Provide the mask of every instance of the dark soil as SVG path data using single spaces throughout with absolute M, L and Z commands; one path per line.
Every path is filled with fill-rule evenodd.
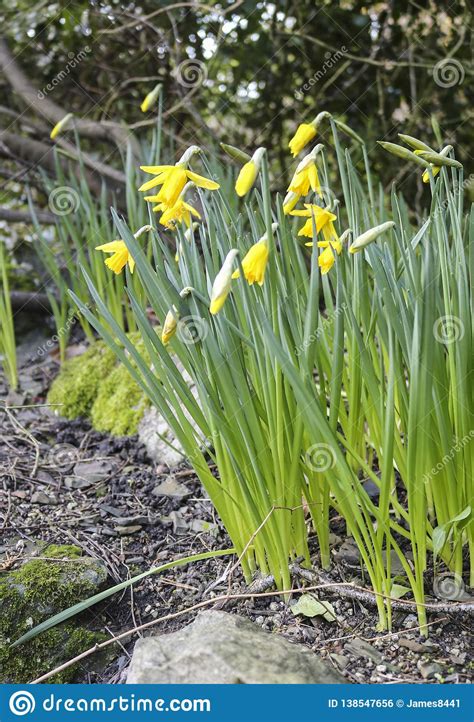
M 9 397 L 9 414 L 0 407 L 0 569 L 16 568 L 24 558 L 24 550 L 29 543 L 77 544 L 86 554 L 103 560 L 109 572 L 111 585 L 159 564 L 187 555 L 230 546 L 230 542 L 192 470 L 184 465 L 171 469 L 151 463 L 135 437 L 115 438 L 93 431 L 85 420 L 64 421 L 52 409 L 41 405 L 45 390 L 57 366 L 46 359 L 22 379 L 26 387 L 32 378 L 29 394 Z M 472 665 L 469 656 L 469 617 L 445 614 L 430 615 L 430 639 L 420 638 L 415 615 L 403 611 L 394 613 L 392 633 L 377 633 L 375 610 L 355 600 L 340 597 L 336 588 L 321 597 L 333 605 L 338 620 L 329 623 L 319 617 L 311 619 L 292 615 L 290 605 L 277 596 L 220 602 L 218 607 L 248 617 L 264 628 L 307 646 L 341 671 L 351 683 L 469 682 Z M 196 563 L 155 575 L 90 610 L 91 627 L 112 636 L 171 613 L 182 611 L 201 601 L 229 592 L 246 594 L 249 590 L 237 568 L 225 582 L 218 582 L 227 568 L 236 562 L 233 556 Z M 95 683 L 124 682 L 136 634 L 113 646 L 114 656 L 106 668 L 94 672 L 91 656 L 83 661 L 77 681 Z M 335 581 L 353 580 L 366 586 L 354 548 L 344 538 L 344 528 L 337 518 L 333 522 L 332 552 L 335 560 L 330 577 Z M 89 460 L 103 461 L 104 477 L 80 488 L 70 488 L 76 462 Z M 187 488 L 189 495 L 180 499 L 154 495 L 154 488 L 170 477 Z M 190 623 L 196 611 L 157 624 L 151 631 L 164 633 Z M 43 491 L 52 503 L 32 503 L 33 494 Z M 317 547 L 313 540 L 314 562 L 317 569 Z M 305 586 L 303 579 L 295 578 L 295 586 Z

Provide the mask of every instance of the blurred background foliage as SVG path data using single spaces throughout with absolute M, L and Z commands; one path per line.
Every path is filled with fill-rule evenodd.
M 470 2 L 380 2 L 285 0 L 270 3 L 239 0 L 232 2 L 158 2 L 154 0 L 135 2 L 85 0 L 78 2 L 3 0 L 0 9 L 0 26 L 12 54 L 39 91 L 55 78 L 61 78 L 48 96 L 68 112 L 97 120 L 122 120 L 138 131 L 155 121 L 139 112 L 139 103 L 156 82 L 163 82 L 165 105 L 165 131 L 174 143 L 187 144 L 197 141 L 206 146 L 216 138 L 249 148 L 262 144 L 270 148 L 279 174 L 288 167 L 287 142 L 299 121 L 312 119 L 320 110 L 328 110 L 344 119 L 369 142 L 369 148 L 386 168 L 387 157 L 375 148 L 375 139 L 394 139 L 398 130 L 434 141 L 430 116 L 437 118 L 444 140 L 454 143 L 461 158 L 467 162 L 472 138 L 472 104 L 473 46 Z M 0 81 L 2 105 L 20 115 L 14 132 L 39 133 L 28 125 L 28 108 L 4 77 Z M 433 69 L 447 60 L 454 61 L 455 78 L 450 78 L 446 67 L 440 82 Z M 0 123 L 12 125 L 12 117 L 1 115 Z M 197 61 L 182 71 L 183 60 Z

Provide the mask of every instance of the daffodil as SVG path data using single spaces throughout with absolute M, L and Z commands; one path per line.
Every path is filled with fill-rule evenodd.
M 177 329 L 179 318 L 179 312 L 175 305 L 168 311 L 163 324 L 161 338 L 162 342 L 165 346 L 168 345 L 171 339 L 175 334 Z M 181 298 L 184 298 L 190 294 L 194 289 L 191 287 L 185 287 L 180 293 Z
M 318 247 L 325 248 L 320 254 L 318 258 L 318 264 L 321 269 L 321 273 L 324 275 L 330 271 L 335 262 L 335 252 L 340 255 L 342 248 L 342 244 L 340 241 L 328 242 L 322 241 L 324 242 L 318 242 Z
M 236 194 L 242 197 L 250 191 L 254 184 L 259 172 L 263 156 L 265 152 L 265 148 L 258 148 L 254 153 L 251 159 L 245 163 L 241 169 L 235 185 Z
M 191 171 L 186 167 L 192 155 L 201 151 L 197 146 L 191 146 L 185 153 L 176 165 L 141 166 L 141 170 L 147 173 L 153 174 L 156 176 L 140 186 L 139 191 L 146 191 L 158 186 L 162 186 L 154 200 L 167 206 L 171 207 L 175 205 L 188 180 L 192 181 L 195 185 L 210 190 L 215 190 L 219 188 L 219 184 L 212 180 Z
M 174 229 L 177 223 L 184 222 L 187 228 L 190 228 L 192 223 L 192 217 L 199 219 L 201 219 L 199 212 L 181 197 L 179 197 L 174 205 L 170 207 L 163 203 L 154 206 L 152 211 L 161 211 L 162 213 L 159 222 L 168 229 Z M 149 196 L 144 199 L 151 202 L 157 201 L 158 196 Z
M 57 136 L 63 129 L 68 123 L 71 118 L 73 117 L 73 113 L 68 113 L 54 126 L 50 134 L 50 139 L 55 139 Z
M 232 274 L 232 265 L 238 253 L 238 249 L 231 249 L 227 255 L 222 266 L 215 279 L 211 290 L 210 313 L 214 315 L 218 313 L 222 308 L 231 290 Z
M 298 231 L 298 236 L 313 237 L 313 222 L 315 225 L 317 234 L 329 224 L 334 228 L 332 222 L 338 217 L 327 209 L 314 204 L 304 204 L 306 210 L 295 210 L 291 211 L 291 215 L 303 217 L 307 217 L 308 219 L 302 228 Z
M 128 263 L 131 273 L 133 273 L 135 265 L 135 262 L 128 250 L 124 240 L 115 240 L 96 247 L 95 250 L 103 251 L 105 253 L 113 253 L 110 257 L 105 260 L 105 265 L 109 268 L 116 274 L 120 274 L 123 269 Z
M 299 197 L 307 195 L 310 188 L 322 198 L 321 188 L 316 163 L 316 156 L 324 146 L 318 144 L 311 153 L 307 154 L 298 165 L 288 188 L 288 192 L 294 193 Z
M 296 132 L 289 143 L 289 148 L 295 158 L 301 151 L 316 135 L 316 127 L 312 124 L 306 124 L 304 123 L 299 125 Z
M 269 256 L 269 244 L 268 235 L 264 234 L 249 250 L 242 261 L 242 266 L 245 277 L 250 286 L 257 282 L 261 287 L 264 282 L 265 273 Z M 240 271 L 238 268 L 232 275 L 233 280 L 240 277 Z M 276 223 L 272 223 L 272 232 L 274 232 L 279 225 Z
M 285 215 L 289 214 L 295 207 L 299 201 L 301 197 L 300 195 L 290 191 L 285 197 L 283 203 L 283 211 Z
M 357 237 L 349 247 L 349 252 L 352 254 L 359 252 L 375 240 L 381 235 L 387 231 L 395 227 L 395 223 L 392 221 L 388 221 L 366 231 Z
M 431 163 L 430 166 L 433 177 L 435 177 L 440 173 L 441 167 L 435 165 Z M 430 174 L 427 168 L 422 175 L 422 182 L 426 184 L 430 182 Z M 421 156 L 426 152 L 425 149 L 416 149 L 413 151 L 415 155 Z M 428 150 L 432 150 L 429 147 Z
M 142 112 L 147 112 L 155 103 L 159 95 L 162 86 L 160 82 L 154 87 L 152 91 L 147 94 L 140 106 Z

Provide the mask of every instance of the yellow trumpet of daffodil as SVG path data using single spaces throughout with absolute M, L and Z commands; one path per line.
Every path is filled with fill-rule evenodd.
M 50 139 L 55 139 L 57 136 L 63 129 L 68 123 L 71 118 L 73 117 L 73 113 L 68 113 L 54 126 L 50 134 Z
M 261 287 L 264 282 L 265 273 L 269 256 L 269 243 L 268 234 L 264 234 L 249 250 L 242 261 L 242 266 L 245 277 L 250 286 L 257 282 Z M 233 280 L 240 277 L 240 270 L 237 269 L 232 275 Z M 272 234 L 278 227 L 278 223 L 272 223 Z
M 155 177 L 140 186 L 139 191 L 146 191 L 158 186 L 162 186 L 155 199 L 159 203 L 164 203 L 168 208 L 175 205 L 188 180 L 192 181 L 197 186 L 211 190 L 216 190 L 221 186 L 212 180 L 199 175 L 189 170 L 187 166 L 191 158 L 195 153 L 199 153 L 200 149 L 196 146 L 191 146 L 183 155 L 179 162 L 173 166 L 169 165 L 151 166 L 141 166 L 142 171 L 156 175 Z
M 232 266 L 235 259 L 239 252 L 237 249 L 231 249 L 227 255 L 222 266 L 215 279 L 212 287 L 210 299 L 210 313 L 214 315 L 218 313 L 222 308 L 231 290 L 232 272 Z
M 184 200 L 185 192 L 195 185 L 194 183 L 187 183 L 173 206 L 168 206 L 164 203 L 159 201 L 159 194 L 154 196 L 145 196 L 145 200 L 149 202 L 159 202 L 151 210 L 157 212 L 161 211 L 163 213 L 158 221 L 167 228 L 174 230 L 177 223 L 184 222 L 188 229 L 191 227 L 193 217 L 201 219 L 199 212 L 192 206 Z
M 133 273 L 135 266 L 135 262 L 124 241 L 119 239 L 95 247 L 95 249 L 107 253 L 113 254 L 103 262 L 109 268 L 116 274 L 120 274 L 123 269 L 128 263 L 131 273 Z M 139 238 L 142 233 L 153 230 L 151 225 L 145 225 L 137 231 L 134 235 L 135 238 Z
M 298 236 L 313 237 L 313 223 L 316 227 L 316 233 L 318 233 L 322 230 L 329 224 L 334 228 L 332 222 L 338 217 L 327 209 L 314 204 L 304 204 L 306 210 L 295 210 L 291 211 L 291 215 L 309 218 L 300 230 L 299 229 Z
M 159 95 L 162 86 L 161 82 L 154 87 L 152 91 L 148 93 L 141 104 L 140 108 L 143 113 L 147 112 L 155 103 Z
M 324 249 L 318 258 L 318 264 L 323 275 L 327 274 L 331 269 L 335 262 L 335 255 L 334 250 L 339 256 L 342 250 L 342 243 L 337 240 L 336 241 L 326 242 L 318 242 L 318 247 L 322 247 Z
M 235 191 L 239 197 L 243 197 L 250 191 L 254 184 L 260 170 L 262 159 L 267 149 L 260 147 L 254 153 L 251 159 L 243 165 L 241 169 L 235 185 Z

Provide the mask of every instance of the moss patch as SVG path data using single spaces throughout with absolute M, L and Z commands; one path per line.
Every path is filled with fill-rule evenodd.
M 65 362 L 48 395 L 48 403 L 61 404 L 57 411 L 67 418 L 88 417 L 97 430 L 111 433 L 118 436 L 130 435 L 136 433 L 144 411 L 149 405 L 149 401 L 123 364 L 121 364 L 103 342 L 97 340 L 83 355 Z M 136 347 L 143 353 L 143 343 L 135 333 L 131 337 Z
M 9 645 L 31 628 L 60 611 L 98 592 L 106 581 L 107 573 L 102 564 L 93 559 L 81 557 L 81 550 L 77 547 L 52 545 L 42 551 L 40 558 L 33 558 L 15 571 L 0 575 L 0 683 L 25 683 L 50 670 L 104 639 L 106 635 L 92 631 L 82 626 L 74 619 L 51 629 L 17 648 L 11 649 Z M 71 667 L 52 678 L 50 682 L 71 682 L 76 676 L 78 667 Z

